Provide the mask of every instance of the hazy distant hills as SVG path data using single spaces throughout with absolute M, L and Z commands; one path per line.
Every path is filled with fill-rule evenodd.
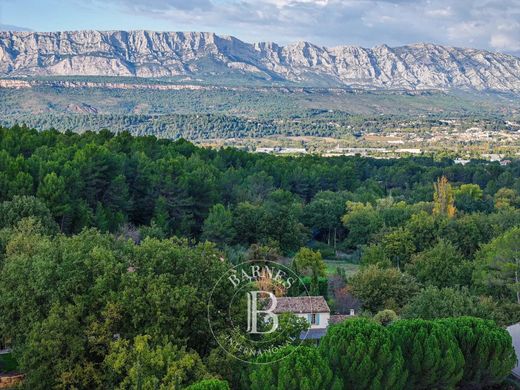
M 238 79 L 289 82 L 298 84 L 364 88 L 417 90 L 430 89 L 456 89 L 520 93 L 520 57 L 480 50 L 448 47 L 431 44 L 421 44 L 391 48 L 385 45 L 369 49 L 352 46 L 342 46 L 331 48 L 320 47 L 306 41 L 284 46 L 273 43 L 247 43 L 231 37 L 199 32 L 181 33 L 175 32 L 125 31 L 86 31 L 41 33 L 33 32 L 4 32 L 0 33 L 0 77 L 37 76 L 132 76 L 153 78 L 184 77 L 191 79 L 231 78 Z

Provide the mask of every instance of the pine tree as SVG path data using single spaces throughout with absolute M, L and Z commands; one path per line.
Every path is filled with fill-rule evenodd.
M 345 321 L 329 328 L 325 337 L 321 339 L 319 349 L 334 373 L 342 380 L 344 388 L 361 390 L 368 389 L 388 390 L 397 389 L 402 389 L 406 379 L 406 371 L 400 348 L 394 342 L 391 334 L 387 329 L 374 321 L 363 318 L 358 318 Z
M 217 204 L 211 208 L 210 212 L 203 225 L 201 239 L 211 241 L 220 244 L 228 244 L 232 242 L 235 236 L 235 231 L 233 225 L 233 217 L 231 211 L 221 204 Z
M 439 320 L 442 324 L 451 329 L 457 340 L 465 360 L 463 377 L 458 386 L 464 389 L 478 389 L 487 388 L 500 383 L 509 375 L 516 364 L 516 357 L 511 338 L 508 332 L 491 321 L 473 317 L 458 317 Z
M 44 177 L 42 182 L 39 186 L 37 192 L 37 196 L 44 201 L 51 212 L 53 216 L 60 225 L 62 231 L 64 228 L 65 217 L 71 213 L 71 207 L 69 203 L 69 199 L 63 177 L 59 177 L 54 171 Z
M 256 365 L 250 375 L 251 383 L 251 390 L 276 390 L 280 389 L 289 390 L 320 390 L 341 389 L 340 383 L 337 381 L 333 384 L 333 374 L 326 361 L 315 347 L 301 347 L 287 346 L 272 354 L 266 355 L 259 358 L 258 363 L 265 363 Z
M 456 340 L 449 328 L 433 321 L 415 320 L 402 320 L 394 322 L 387 328 L 394 335 L 397 345 L 401 348 L 408 374 L 405 388 L 417 390 L 425 389 L 453 389 L 463 376 L 464 358 Z

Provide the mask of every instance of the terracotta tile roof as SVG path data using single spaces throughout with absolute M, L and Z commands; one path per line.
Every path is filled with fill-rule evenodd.
M 284 313 L 288 312 L 297 313 L 326 313 L 330 312 L 329 306 L 323 296 L 306 296 L 302 297 L 281 297 L 277 299 L 277 305 L 275 309 L 274 308 L 274 313 Z

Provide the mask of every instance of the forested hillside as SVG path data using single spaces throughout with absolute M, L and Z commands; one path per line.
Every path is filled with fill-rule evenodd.
M 283 389 L 378 388 L 413 389 L 490 386 L 502 383 L 516 362 L 509 336 L 502 327 L 520 321 L 520 290 L 518 285 L 520 232 L 520 161 L 512 160 L 508 165 L 478 160 L 459 166 L 451 160 L 426 157 L 381 160 L 360 157 L 278 156 L 249 153 L 232 148 L 212 149 L 198 147 L 182 139 L 175 141 L 108 131 L 77 133 L 35 130 L 17 126 L 0 130 L 0 347 L 11 347 L 27 388 L 100 388 Z M 209 289 L 233 264 L 252 259 L 287 264 L 304 279 L 315 295 L 325 295 L 333 313 L 346 315 L 355 302 L 359 317 L 331 326 L 318 347 L 310 341 L 276 365 L 246 365 L 226 354 L 213 337 L 207 322 Z M 233 291 L 217 290 L 216 309 L 224 311 Z M 291 344 L 305 326 L 289 316 L 293 336 L 283 341 Z M 374 348 L 362 340 L 377 340 Z M 219 316 L 215 326 L 225 326 Z M 345 272 L 349 265 L 358 272 Z

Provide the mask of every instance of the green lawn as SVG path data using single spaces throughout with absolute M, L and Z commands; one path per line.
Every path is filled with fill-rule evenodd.
M 336 270 L 338 267 L 345 270 L 346 274 L 347 277 L 351 276 L 357 272 L 359 268 L 359 264 L 348 263 L 343 261 L 325 260 L 325 263 L 327 267 L 327 275 L 332 275 L 336 274 Z
M 5 372 L 17 371 L 18 368 L 17 363 L 13 357 L 11 353 L 7 354 L 0 355 L 0 372 L 4 371 Z

